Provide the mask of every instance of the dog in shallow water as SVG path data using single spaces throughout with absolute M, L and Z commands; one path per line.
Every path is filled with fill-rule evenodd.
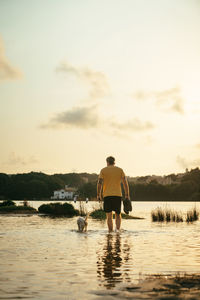
M 78 230 L 80 232 L 86 231 L 85 232 L 87 231 L 87 227 L 88 223 L 87 220 L 88 216 L 87 214 L 85 218 L 81 217 L 80 216 L 77 220 Z

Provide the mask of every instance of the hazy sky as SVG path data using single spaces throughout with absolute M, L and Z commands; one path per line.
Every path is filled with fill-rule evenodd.
M 127 175 L 135 176 L 184 172 L 186 167 L 193 168 L 200 165 L 200 0 L 39 0 L 0 0 L 0 132 L 1 136 L 0 157 L 0 172 L 13 173 L 40 171 L 47 173 L 90 172 L 98 173 L 105 164 L 105 158 L 110 155 L 115 156 L 117 165 L 121 166 Z

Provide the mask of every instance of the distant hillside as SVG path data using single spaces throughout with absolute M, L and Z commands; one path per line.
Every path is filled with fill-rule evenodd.
M 49 175 L 39 172 L 31 172 L 29 173 L 8 175 L 0 172 L 0 199 L 11 199 L 15 200 L 20 199 L 50 199 L 54 191 L 65 187 L 65 185 L 77 188 L 80 196 L 84 197 L 95 198 L 96 196 L 96 187 L 98 176 L 97 174 L 79 173 L 55 174 Z M 198 167 L 184 173 L 178 174 L 172 174 L 165 176 L 159 176 L 153 175 L 137 177 L 128 177 L 131 198 L 136 201 L 150 200 L 151 201 L 200 201 L 200 171 Z
M 79 188 L 83 185 L 90 182 L 95 182 L 96 184 L 97 178 L 97 174 L 79 173 L 81 174 L 74 173 L 49 175 L 39 172 L 32 172 L 28 173 L 9 175 L 0 172 L 0 199 L 11 199 L 15 200 L 20 199 L 46 199 L 50 198 L 55 190 L 64 188 L 66 184 L 70 187 L 74 187 Z

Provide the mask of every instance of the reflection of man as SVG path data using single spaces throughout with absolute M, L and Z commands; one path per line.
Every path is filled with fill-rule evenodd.
M 107 223 L 109 232 L 113 231 L 113 221 L 112 212 L 115 211 L 115 217 L 116 229 L 119 230 L 121 225 L 121 200 L 122 196 L 121 185 L 122 182 L 125 192 L 125 198 L 129 198 L 129 189 L 126 177 L 123 170 L 115 165 L 115 158 L 111 156 L 106 159 L 107 167 L 103 168 L 100 173 L 97 186 L 97 199 L 101 201 L 101 191 L 103 187 L 104 210 L 107 216 Z
M 97 274 L 100 287 L 102 284 L 108 289 L 116 286 L 116 284 L 122 282 L 122 281 L 126 282 L 130 282 L 130 275 L 133 266 L 133 262 L 130 262 L 131 257 L 130 254 L 130 238 L 129 236 L 125 238 L 119 234 L 114 235 L 108 233 L 105 237 L 103 244 L 101 240 L 101 247 L 97 251 Z
M 121 255 L 123 254 L 121 251 L 121 236 L 117 234 L 118 235 L 114 236 L 109 234 L 106 237 L 106 243 L 103 249 L 103 251 L 99 251 L 99 254 L 97 264 L 97 271 L 99 279 L 101 279 L 105 280 L 105 285 L 109 290 L 112 286 L 113 288 L 117 282 L 121 282 L 123 280 L 122 277 L 122 259 Z

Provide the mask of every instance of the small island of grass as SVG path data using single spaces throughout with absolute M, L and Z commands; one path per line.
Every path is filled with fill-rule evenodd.
M 0 204 L 0 214 L 9 214 L 7 213 L 16 214 L 34 214 L 38 213 L 36 209 L 28 205 L 28 202 L 26 201 L 23 202 L 23 205 L 21 205 L 17 206 L 14 201 L 8 200 L 6 200 L 1 203 Z
M 106 219 L 106 212 L 105 214 L 104 210 L 100 209 L 97 209 L 90 213 L 90 216 L 95 219 L 104 220 Z M 137 217 L 129 215 L 127 215 L 123 213 L 121 213 L 122 218 L 125 219 L 145 219 L 143 218 Z M 115 214 L 113 214 L 114 219 L 115 218 Z
M 72 204 L 66 203 L 63 204 L 58 202 L 59 203 L 53 203 L 45 204 L 41 205 L 38 209 L 39 213 L 48 214 L 46 215 L 60 216 L 71 217 L 79 215 L 79 211 L 75 209 L 74 208 Z

